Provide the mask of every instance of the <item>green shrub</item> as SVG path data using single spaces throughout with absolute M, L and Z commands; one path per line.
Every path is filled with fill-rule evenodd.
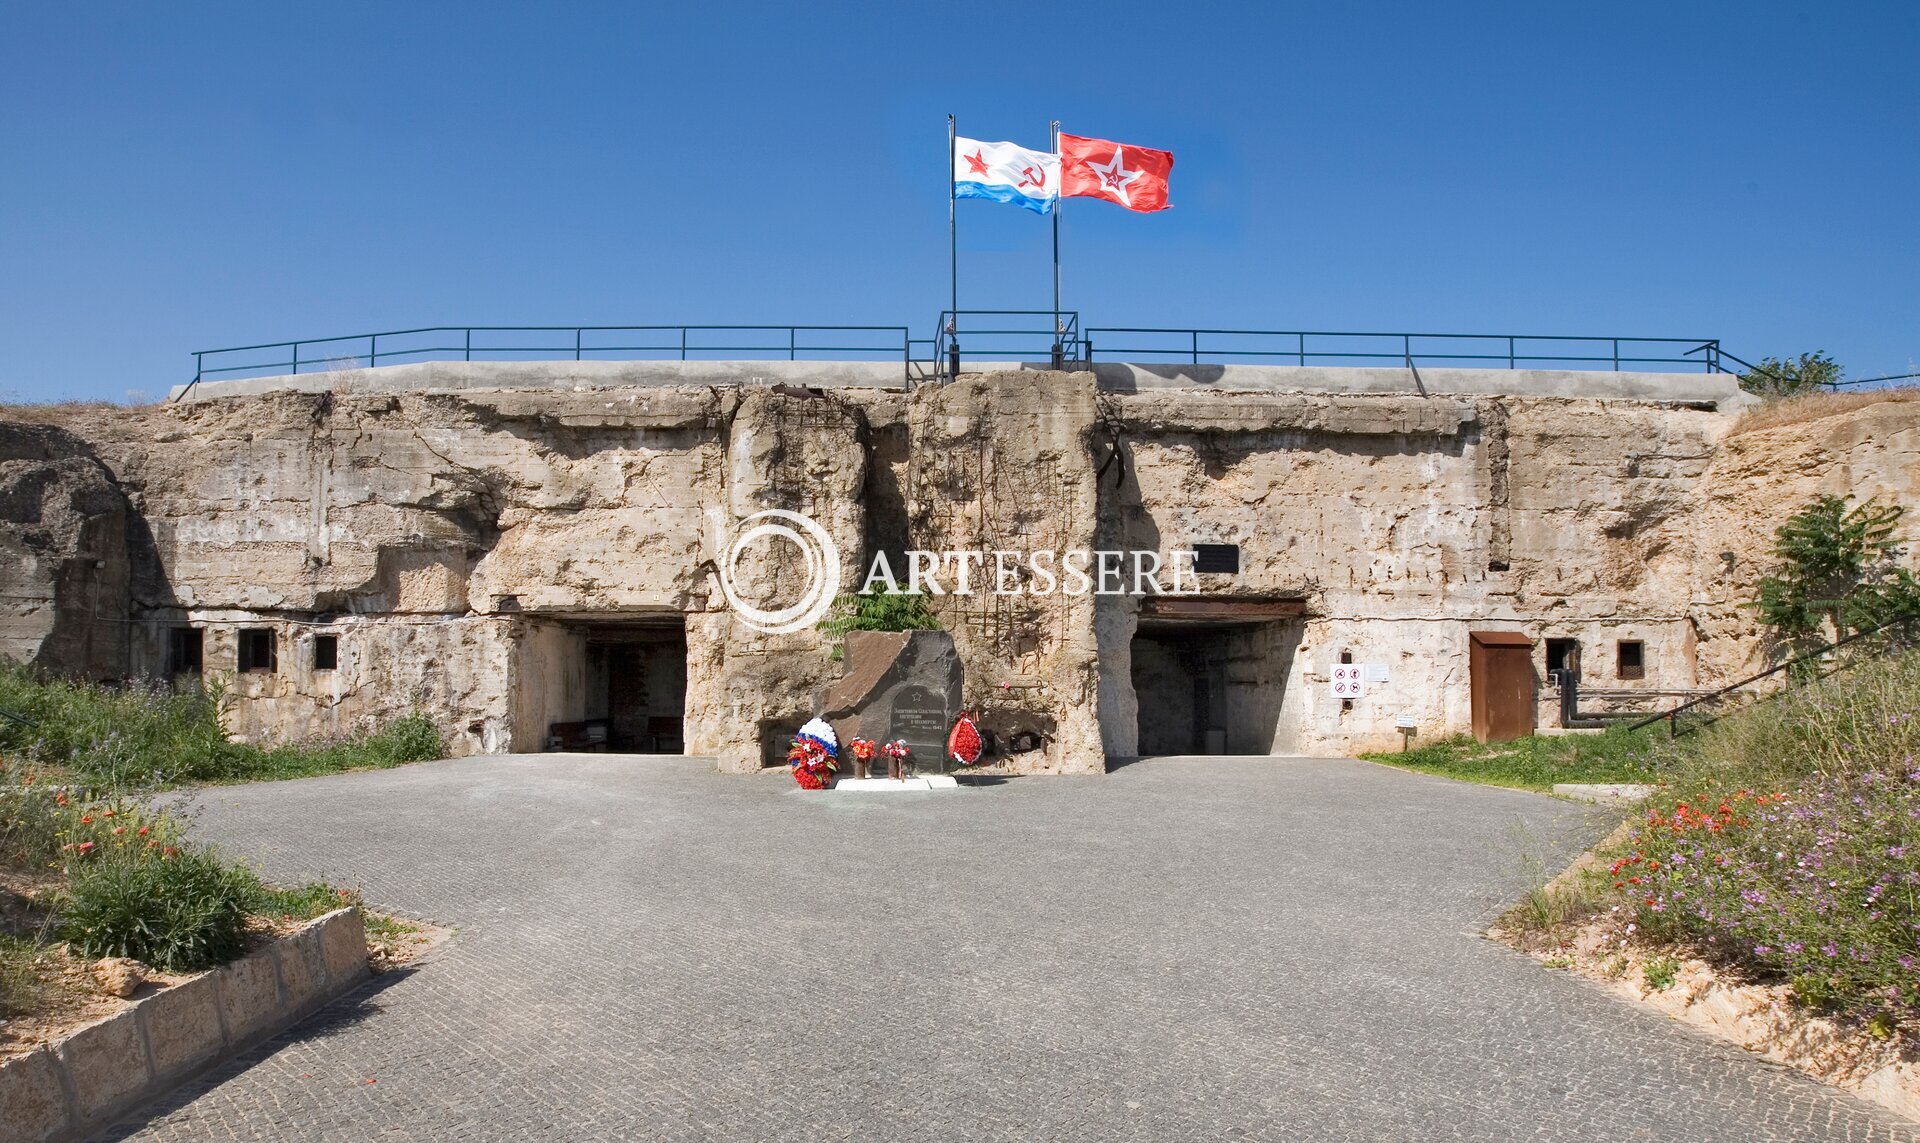
M 248 912 L 264 891 L 257 877 L 246 867 L 226 863 L 211 849 L 192 847 L 111 855 L 77 862 L 71 867 L 68 898 L 62 911 L 61 935 L 84 957 L 125 956 L 167 971 L 195 971 L 230 961 L 244 952 Z
M 0 748 L 33 762 L 66 768 L 81 781 L 106 790 L 161 788 L 187 782 L 236 782 L 311 775 L 349 769 L 382 768 L 443 756 L 444 742 L 433 722 L 418 713 L 403 717 L 371 733 L 334 740 L 269 747 L 231 741 L 222 727 L 218 710 L 224 690 L 216 677 L 205 690 L 174 691 L 149 685 L 117 688 L 45 678 L 22 666 L 0 663 L 0 707 L 29 719 L 31 726 L 0 719 Z
M 57 858 L 63 838 L 60 808 L 56 800 L 60 794 L 23 766 L 0 759 L 0 867 L 24 868 L 44 866 Z
M 1838 996 L 1830 978 L 1814 973 L 1801 973 L 1794 976 L 1791 983 L 1795 1000 L 1804 1007 L 1818 1011 L 1823 1011 L 1835 1006 Z
M 1651 957 L 1643 966 L 1643 976 L 1649 988 L 1656 990 L 1663 990 L 1674 985 L 1680 963 L 1674 956 L 1662 954 Z
M 1743 390 L 1768 399 L 1784 398 L 1818 391 L 1824 387 L 1835 387 L 1844 377 L 1844 368 L 1822 350 L 1787 358 L 1764 357 L 1759 364 L 1739 374 L 1738 383 Z
M 941 623 L 928 606 L 922 594 L 897 593 L 840 595 L 818 628 L 834 642 L 832 657 L 837 660 L 843 655 L 844 635 L 850 631 L 882 631 L 893 632 L 942 629 Z
M 278 889 L 263 885 L 251 904 L 252 911 L 260 914 L 300 920 L 311 920 L 343 907 L 360 905 L 361 901 L 358 894 L 348 890 L 339 889 L 327 883 L 315 881 L 293 889 Z
M 1759 581 L 1756 608 L 1782 652 L 1802 653 L 1816 648 L 1829 638 L 1840 639 L 1898 621 L 1920 621 L 1920 582 L 1902 564 L 1906 548 L 1894 537 L 1906 510 L 1898 503 L 1883 505 L 1873 498 L 1855 505 L 1850 498 L 1822 494 L 1776 530 L 1774 549 L 1779 564 Z M 1795 671 L 1803 677 L 1818 670 L 1816 662 L 1797 664 Z

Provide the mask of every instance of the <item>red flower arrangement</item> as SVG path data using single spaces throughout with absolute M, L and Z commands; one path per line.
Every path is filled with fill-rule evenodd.
M 834 759 L 825 749 L 812 739 L 799 738 L 795 740 L 790 748 L 787 760 L 792 769 L 796 781 L 803 789 L 816 790 L 825 789 L 831 782 L 836 766 Z
M 976 724 L 967 712 L 962 712 L 955 724 L 949 737 L 948 751 L 954 761 L 964 766 L 973 766 L 980 761 L 984 745 Z
M 820 718 L 813 718 L 802 726 L 794 737 L 787 759 L 797 782 L 803 789 L 816 790 L 824 789 L 831 785 L 837 765 L 838 745 L 837 737 L 830 725 Z

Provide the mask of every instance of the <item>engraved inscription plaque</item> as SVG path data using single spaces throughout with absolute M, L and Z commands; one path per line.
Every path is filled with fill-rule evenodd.
M 888 725 L 887 739 L 904 739 L 912 749 L 911 767 L 923 773 L 939 773 L 946 769 L 945 746 L 953 715 L 947 708 L 944 697 L 925 687 L 911 685 L 899 689 L 893 697 Z

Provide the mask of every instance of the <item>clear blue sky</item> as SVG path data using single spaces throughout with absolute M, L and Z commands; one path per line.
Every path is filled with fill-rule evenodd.
M 29 399 L 158 395 L 190 374 L 193 348 L 422 325 L 728 322 L 878 322 L 929 332 L 946 296 L 945 114 L 970 136 L 1043 146 L 1046 126 L 1174 150 L 1173 212 L 1141 217 L 1098 203 L 1069 203 L 1065 300 L 1091 323 L 1713 336 L 1744 357 L 1827 349 L 1857 377 L 1920 367 L 1920 3 L 1564 3 L 1499 5 L 1063 3 L 1028 4 L 180 5 L 14 4 L 0 25 L 0 394 Z M 1046 307 L 1050 300 L 1045 220 L 997 203 L 962 202 L 962 306 Z

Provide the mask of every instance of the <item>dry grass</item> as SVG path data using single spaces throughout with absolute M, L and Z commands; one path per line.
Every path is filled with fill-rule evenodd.
M 1818 392 L 1769 402 L 1745 412 L 1733 425 L 1730 435 L 1795 425 L 1852 412 L 1881 403 L 1920 402 L 1920 388 L 1843 392 Z
M 126 404 L 107 401 L 51 401 L 47 402 L 0 402 L 0 422 L 53 426 L 71 428 L 78 422 L 116 413 L 127 413 L 147 406 L 136 404 Z

